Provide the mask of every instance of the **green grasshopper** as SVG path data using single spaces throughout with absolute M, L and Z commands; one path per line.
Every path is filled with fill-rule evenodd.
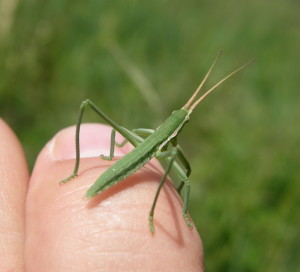
M 64 183 L 78 175 L 78 171 L 80 159 L 80 152 L 79 141 L 80 127 L 84 110 L 88 106 L 90 107 L 112 127 L 110 151 L 110 156 L 101 155 L 102 159 L 112 160 L 114 155 L 114 149 L 115 145 L 122 146 L 129 142 L 136 148 L 117 161 L 105 171 L 87 191 L 86 195 L 89 199 L 118 183 L 134 173 L 154 157 L 162 161 L 165 166 L 165 172 L 159 183 L 149 215 L 150 232 L 154 233 L 154 226 L 153 221 L 154 211 L 160 191 L 171 170 L 177 174 L 181 181 L 177 189 L 179 195 L 185 184 L 185 193 L 183 199 L 183 204 L 182 215 L 188 226 L 193 227 L 188 215 L 188 203 L 190 192 L 190 185 L 189 176 L 191 172 L 191 167 L 181 148 L 177 143 L 177 137 L 189 119 L 191 113 L 204 98 L 226 80 L 250 64 L 253 60 L 245 64 L 232 72 L 203 94 L 200 98 L 195 99 L 209 76 L 221 54 L 219 53 L 201 83 L 197 89 L 185 105 L 181 109 L 173 111 L 171 115 L 155 130 L 147 129 L 139 129 L 129 130 L 117 124 L 106 115 L 90 100 L 83 101 L 80 107 L 79 115 L 76 127 L 75 143 L 76 147 L 76 159 L 73 173 L 67 178 L 60 182 Z M 115 143 L 115 134 L 117 130 L 125 139 L 121 144 Z

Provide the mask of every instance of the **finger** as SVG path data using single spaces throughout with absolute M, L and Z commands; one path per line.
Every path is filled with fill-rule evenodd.
M 100 125 L 83 125 L 81 132 L 81 155 L 86 158 L 81 160 L 79 176 L 62 186 L 57 183 L 71 174 L 74 163 L 74 128 L 70 128 L 62 131 L 44 148 L 37 161 L 31 181 L 27 201 L 27 215 L 26 266 L 28 271 L 166 271 L 201 271 L 202 261 L 202 248 L 200 239 L 195 229 L 188 228 L 181 216 L 182 203 L 171 183 L 166 183 L 159 197 L 155 213 L 154 223 L 156 228 L 154 235 L 149 232 L 148 215 L 162 172 L 160 167 L 156 161 L 152 161 L 135 174 L 98 195 L 93 200 L 88 200 L 84 197 L 87 190 L 95 181 L 114 161 L 110 162 L 94 156 L 109 153 L 111 127 Z M 119 156 L 129 151 L 127 145 L 122 149 L 116 148 L 116 152 Z M 118 143 L 122 140 L 117 138 Z
M 27 165 L 22 148 L 17 138 L 7 125 L 0 119 L 0 271 L 19 271 L 23 270 L 24 222 L 24 208 L 26 191 L 29 178 Z

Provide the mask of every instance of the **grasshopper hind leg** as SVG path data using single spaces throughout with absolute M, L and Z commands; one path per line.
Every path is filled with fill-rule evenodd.
M 68 177 L 59 182 L 62 183 L 60 184 L 65 183 L 72 179 L 78 175 L 78 171 L 80 160 L 80 147 L 79 142 L 80 128 L 84 111 L 85 107 L 89 104 L 89 100 L 86 100 L 81 103 L 79 112 L 78 119 L 76 124 L 75 141 L 76 156 L 75 165 L 72 174 Z
M 108 156 L 103 156 L 104 159 L 112 159 L 114 151 L 115 139 L 115 131 L 117 131 L 124 136 L 125 140 L 130 142 L 135 146 L 140 142 L 140 138 L 138 136 L 122 127 L 116 123 L 101 111 L 91 100 L 87 99 L 82 102 L 80 106 L 79 113 L 76 125 L 75 142 L 76 156 L 74 168 L 72 174 L 68 177 L 59 182 L 61 183 L 65 183 L 77 176 L 80 162 L 80 143 L 79 145 L 80 129 L 83 115 L 84 111 L 87 106 L 91 108 L 97 114 L 110 125 L 113 127 L 111 138 L 112 139 L 110 149 L 110 155 Z M 125 141 L 124 144 L 126 143 Z

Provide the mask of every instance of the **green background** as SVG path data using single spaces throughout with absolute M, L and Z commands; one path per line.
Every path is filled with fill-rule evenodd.
M 191 120 L 179 138 L 179 142 L 185 150 L 193 168 L 190 212 L 202 237 L 205 251 L 205 265 L 207 271 L 296 271 L 300 266 L 300 228 L 299 207 L 300 201 L 299 138 L 300 32 L 300 2 L 291 0 L 253 1 L 230 0 L 226 1 L 191 0 L 113 1 L 50 0 L 46 1 L 2 0 L 0 6 L 0 114 L 14 129 L 24 146 L 31 168 L 40 149 L 58 130 L 75 123 L 79 105 L 82 100 L 90 98 L 111 117 L 127 128 L 146 127 L 154 128 L 175 109 L 181 107 L 198 85 L 218 51 L 222 49 L 224 53 L 208 83 L 210 85 L 252 57 L 256 57 L 256 62 L 229 81 L 202 103 L 192 116 Z M 89 110 L 84 119 L 88 122 L 102 122 Z

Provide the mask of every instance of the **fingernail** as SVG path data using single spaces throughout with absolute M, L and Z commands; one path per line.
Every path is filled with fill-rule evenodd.
M 112 128 L 108 126 L 99 124 L 82 124 L 80 128 L 80 157 L 83 158 L 93 157 L 97 157 L 101 155 L 109 155 L 110 149 L 110 144 L 111 132 Z M 73 159 L 76 157 L 75 144 L 75 127 L 71 127 L 65 129 L 61 131 L 53 138 L 49 144 L 49 151 L 51 156 L 53 160 L 64 160 Z M 127 144 L 122 148 L 115 148 L 115 156 L 122 156 L 128 152 L 130 148 Z M 122 142 L 122 137 L 117 134 L 115 139 L 119 142 Z

